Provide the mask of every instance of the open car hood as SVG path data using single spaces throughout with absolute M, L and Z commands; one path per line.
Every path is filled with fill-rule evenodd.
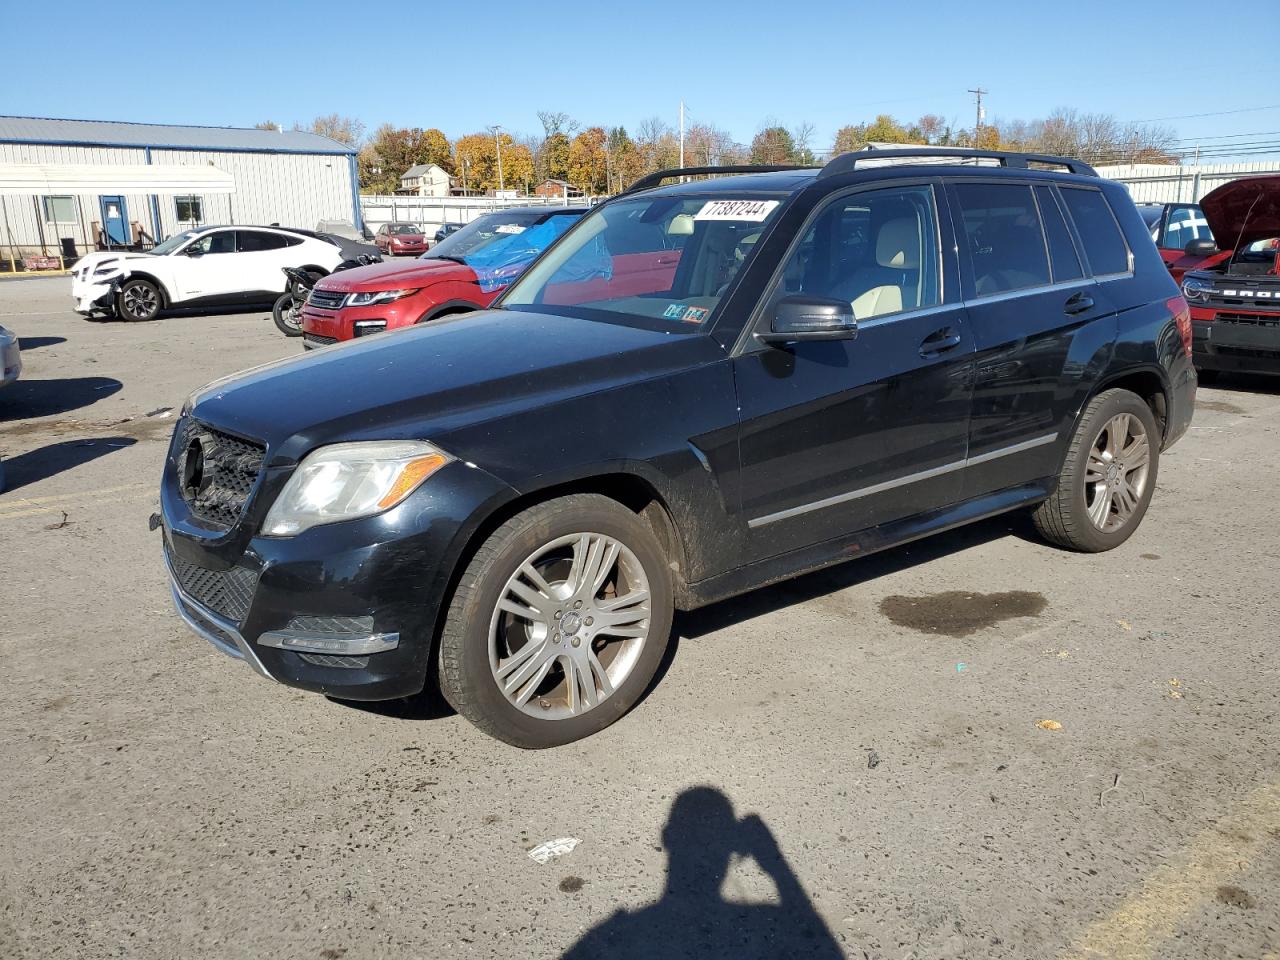
M 1224 250 L 1236 249 L 1261 240 L 1280 237 L 1280 174 L 1244 178 L 1230 182 L 1212 191 L 1201 200 L 1200 205 L 1210 229 L 1219 247 Z

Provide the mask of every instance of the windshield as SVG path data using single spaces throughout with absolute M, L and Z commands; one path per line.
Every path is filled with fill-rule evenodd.
M 163 256 L 172 252 L 190 240 L 198 235 L 196 231 L 187 231 L 171 237 L 154 247 L 149 252 L 154 255 L 159 255 Z
M 506 296 L 502 305 L 584 317 L 599 312 L 643 317 L 675 324 L 700 325 L 706 322 L 781 205 L 780 198 L 724 198 L 660 196 L 610 202 L 597 209 L 577 231 L 528 271 Z
M 439 243 L 422 258 L 452 259 L 464 263 L 477 274 L 482 289 L 491 292 L 506 285 L 580 217 L 578 212 L 546 214 L 539 212 L 519 214 L 501 213 L 489 214 L 474 221 Z
M 392 224 L 388 226 L 388 233 L 396 235 L 418 234 L 422 232 L 419 227 L 413 224 Z

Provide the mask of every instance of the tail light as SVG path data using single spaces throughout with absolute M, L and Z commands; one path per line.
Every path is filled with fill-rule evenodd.
M 1166 306 L 1174 316 L 1175 323 L 1182 340 L 1185 354 L 1188 358 L 1192 357 L 1192 326 L 1189 306 L 1186 300 L 1180 295 L 1166 300 Z

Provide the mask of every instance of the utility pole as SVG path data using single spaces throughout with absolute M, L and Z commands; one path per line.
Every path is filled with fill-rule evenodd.
M 974 133 L 975 147 L 977 144 L 978 135 L 983 123 L 985 116 L 982 104 L 982 97 L 990 92 L 980 88 L 966 90 L 968 92 L 975 95 L 976 101 L 976 120 Z
M 679 122 L 679 165 L 682 169 L 685 164 L 685 105 L 683 100 L 680 101 Z
M 494 134 L 497 156 L 497 163 L 499 179 L 499 191 L 501 192 L 505 190 L 501 152 L 501 145 L 499 136 L 501 129 L 501 125 L 494 125 L 489 128 Z

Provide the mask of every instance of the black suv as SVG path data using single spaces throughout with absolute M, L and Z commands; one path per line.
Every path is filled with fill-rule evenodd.
M 1030 507 L 1045 537 L 1085 552 L 1112 549 L 1134 533 L 1154 493 L 1159 455 L 1188 429 L 1195 393 L 1188 310 L 1124 188 L 1065 158 L 950 150 L 843 154 L 820 169 L 698 168 L 658 173 L 596 208 L 539 258 L 493 308 L 260 368 L 209 386 L 186 403 L 168 455 L 162 490 L 164 547 L 178 611 L 195 631 L 271 680 L 341 698 L 368 700 L 414 695 L 430 681 L 459 712 L 492 735 L 525 748 L 559 745 L 603 729 L 638 700 L 664 656 L 675 608 L 686 609 L 1004 511 Z

